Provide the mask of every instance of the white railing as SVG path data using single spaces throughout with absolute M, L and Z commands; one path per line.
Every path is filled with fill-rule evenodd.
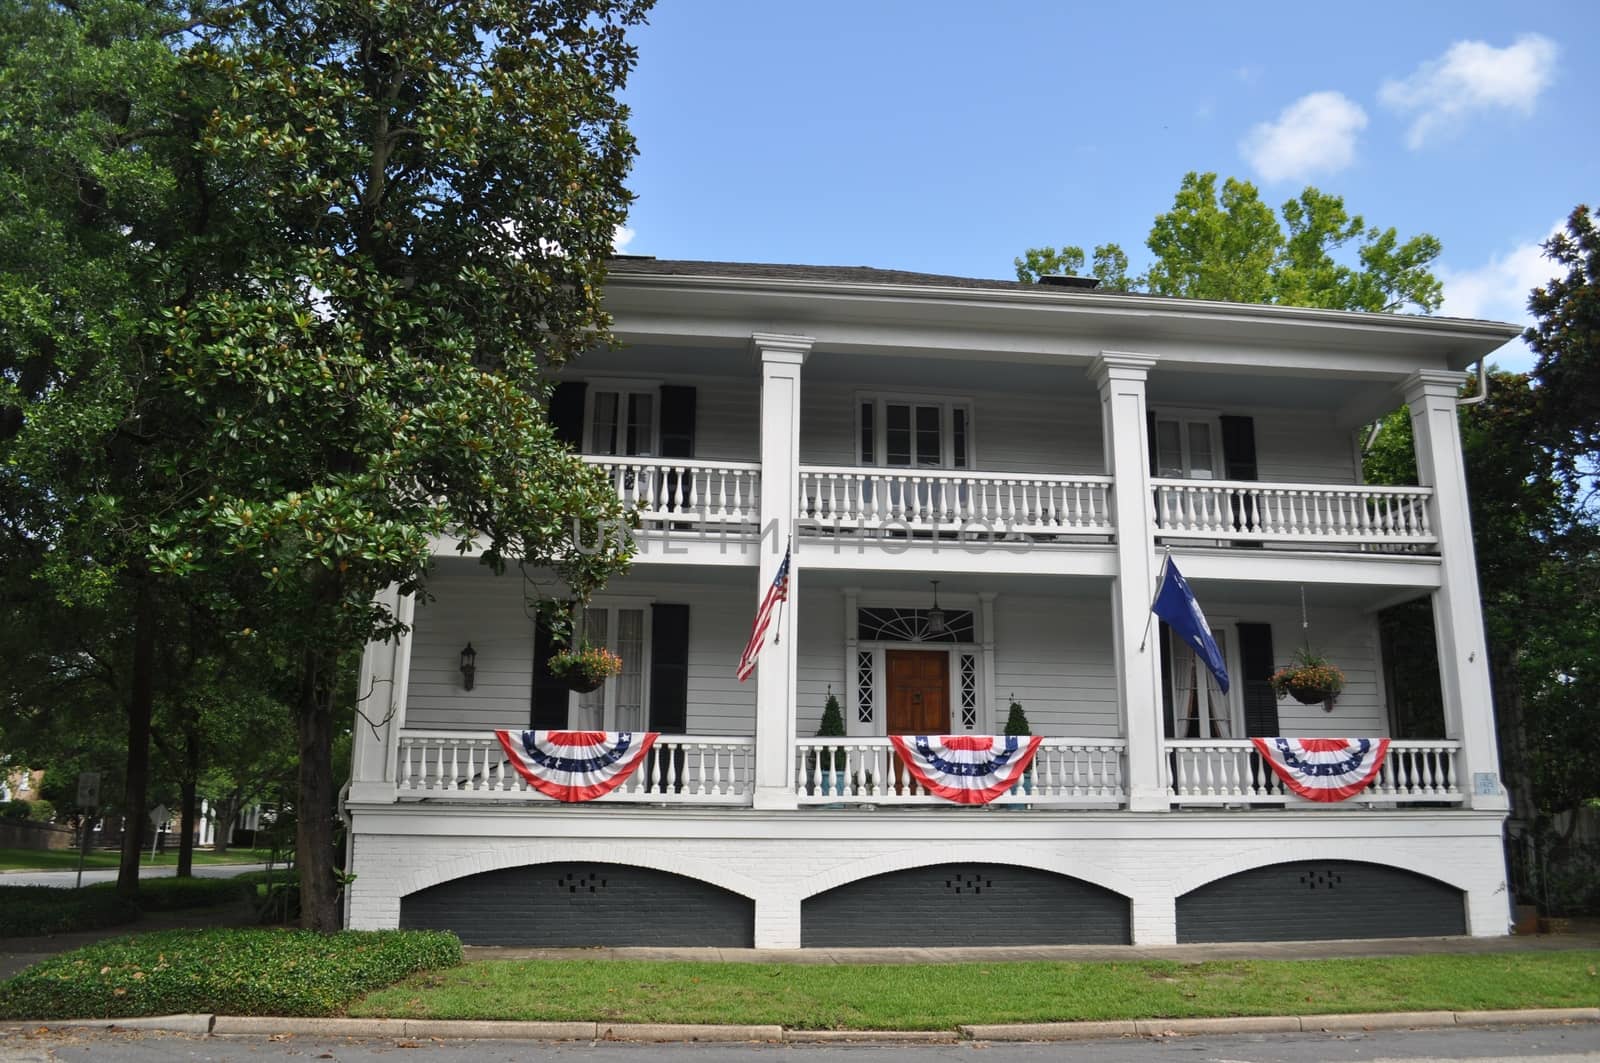
M 858 467 L 801 466 L 800 475 L 799 519 L 822 529 L 871 529 L 938 532 L 977 538 L 996 538 L 1014 534 L 1074 534 L 1109 536 L 1114 528 L 1107 501 L 1112 482 L 1110 477 L 1003 474 L 920 469 L 893 470 Z
M 621 786 L 597 800 L 604 802 L 736 805 L 751 805 L 754 746 L 752 737 L 699 737 L 661 734 L 647 755 L 646 760 Z M 551 800 L 529 785 L 511 766 L 493 732 L 404 730 L 400 737 L 396 779 L 398 799 L 505 800 Z
M 635 457 L 585 456 L 585 462 L 606 470 L 625 509 L 647 523 L 675 522 L 754 526 L 758 522 L 760 467 L 757 463 Z
M 924 789 L 905 770 L 887 737 L 839 739 L 797 738 L 792 785 L 800 805 L 935 805 L 958 807 Z M 1125 802 L 1123 759 L 1125 743 L 1119 739 L 1044 738 L 1025 781 L 1010 797 L 995 803 L 1066 807 L 1118 807 Z M 830 749 L 834 758 L 832 771 L 819 769 L 817 752 Z
M 1392 740 L 1379 776 L 1367 790 L 1345 802 L 1325 803 L 1306 801 L 1288 790 L 1247 740 L 1166 740 L 1170 782 L 1174 805 L 1289 804 L 1299 807 L 1340 808 L 1354 804 L 1439 803 L 1460 803 L 1463 799 L 1457 772 L 1458 741 Z
M 1153 479 L 1158 537 L 1233 541 L 1348 544 L 1366 547 L 1421 547 L 1437 543 L 1429 512 L 1431 488 L 1358 485 L 1321 485 L 1256 482 Z

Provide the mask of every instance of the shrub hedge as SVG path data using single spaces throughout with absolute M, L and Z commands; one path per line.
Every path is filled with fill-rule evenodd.
M 0 938 L 51 934 L 104 928 L 133 921 L 141 914 L 138 906 L 117 896 L 115 891 L 95 888 L 76 890 L 44 886 L 0 886 Z
M 309 931 L 250 928 L 167 931 L 112 939 L 47 959 L 0 985 L 0 1019 L 118 1018 L 179 1013 L 324 1016 L 337 1013 L 358 996 L 423 970 L 459 965 L 463 957 L 459 940 L 449 933 L 422 931 L 346 931 L 326 935 Z
M 101 883 L 79 889 L 39 886 L 0 886 L 0 938 L 54 934 L 100 929 L 132 922 L 143 912 L 163 912 L 223 905 L 255 897 L 255 884 L 220 878 L 149 878 L 141 880 L 138 898 L 128 902 L 117 896 L 115 883 Z

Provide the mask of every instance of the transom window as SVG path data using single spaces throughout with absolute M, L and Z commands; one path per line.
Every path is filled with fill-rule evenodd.
M 858 638 L 863 641 L 896 642 L 929 642 L 972 643 L 976 641 L 973 610 L 944 610 L 943 630 L 931 631 L 928 619 L 929 610 L 896 608 L 863 608 L 858 609 Z
M 586 693 L 572 693 L 569 708 L 570 727 L 576 730 L 639 731 L 645 729 L 646 713 L 644 680 L 649 649 L 647 611 L 643 608 L 611 607 L 591 605 L 585 609 L 582 623 L 583 639 L 593 646 L 608 648 L 622 659 L 622 673 L 606 680 L 599 689 Z
M 1220 479 L 1222 462 L 1217 422 L 1215 418 L 1157 413 L 1155 421 L 1155 437 L 1152 443 L 1156 451 L 1157 475 L 1163 478 Z
M 599 455 L 650 456 L 657 453 L 657 394 L 654 388 L 609 388 L 603 385 L 592 385 L 588 392 L 587 426 L 585 434 L 589 453 Z
M 858 454 L 861 464 L 878 466 L 963 469 L 971 466 L 971 409 L 968 403 L 937 400 L 903 400 L 879 397 L 862 399 L 858 405 Z

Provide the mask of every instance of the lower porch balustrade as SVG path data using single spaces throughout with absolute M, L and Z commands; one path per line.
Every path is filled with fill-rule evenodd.
M 1165 746 L 1173 807 L 1282 805 L 1300 808 L 1386 807 L 1464 803 L 1457 767 L 1460 742 L 1437 740 L 1394 740 L 1374 785 L 1348 801 L 1325 805 L 1305 800 L 1288 790 L 1247 740 L 1167 740 Z M 748 806 L 753 803 L 755 738 L 743 736 L 695 736 L 662 734 L 647 755 L 645 763 L 599 802 L 618 803 Z M 396 789 L 398 799 L 486 802 L 544 799 L 514 770 L 492 732 L 405 730 L 399 738 Z M 958 807 L 922 788 L 900 763 L 887 737 L 835 739 L 796 738 L 790 783 L 799 806 L 917 805 Z M 1118 809 L 1126 804 L 1125 743 L 1122 739 L 1044 738 L 1024 783 L 998 804 L 1050 808 Z M 817 755 L 826 749 L 835 758 L 832 770 L 820 770 Z
M 1345 809 L 1353 805 L 1460 804 L 1465 798 L 1459 786 L 1456 760 L 1461 743 L 1454 741 L 1392 740 L 1377 779 L 1365 790 L 1347 801 L 1325 804 L 1304 799 L 1290 791 L 1255 750 L 1250 740 L 1167 740 L 1166 745 L 1173 804 L 1186 806 L 1256 804 Z
M 646 760 L 623 783 L 597 801 L 705 805 L 751 805 L 754 746 L 753 737 L 702 737 L 662 734 L 646 755 Z M 400 738 L 396 793 L 401 800 L 440 798 L 476 800 L 527 799 L 541 796 L 512 766 L 493 732 L 406 730 Z
M 900 762 L 888 738 L 796 739 L 794 789 L 800 805 L 833 804 L 935 805 L 958 807 L 920 786 Z M 1001 798 L 998 803 L 1023 803 L 1038 807 L 1117 808 L 1125 802 L 1123 759 L 1125 741 L 1045 737 L 1023 782 L 1014 792 L 1015 799 Z M 831 751 L 833 770 L 818 768 L 819 752 Z

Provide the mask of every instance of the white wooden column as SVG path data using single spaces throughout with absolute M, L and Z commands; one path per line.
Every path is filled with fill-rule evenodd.
M 758 333 L 751 336 L 751 345 L 762 371 L 760 449 L 761 468 L 757 587 L 754 602 L 757 607 L 772 583 L 794 531 L 798 503 L 801 369 L 814 341 L 810 337 Z M 800 554 L 796 543 L 789 570 L 789 597 L 778 622 L 779 642 L 769 644 L 761 651 L 756 670 L 755 783 L 752 802 L 756 808 L 791 809 L 798 807 L 792 779 L 796 736 L 796 684 L 800 575 Z
M 1438 661 L 1448 736 L 1461 742 L 1458 783 L 1470 807 L 1482 809 L 1507 809 L 1509 801 L 1501 784 L 1488 659 L 1459 432 L 1457 398 L 1467 374 L 1448 371 L 1420 371 L 1409 377 L 1400 389 L 1410 409 L 1420 484 L 1434 488 L 1431 505 L 1434 528 L 1439 540 L 1441 584 L 1433 599 Z
M 1115 524 L 1117 574 L 1112 581 L 1111 600 L 1118 699 L 1126 742 L 1128 807 L 1133 811 L 1165 811 L 1171 807 L 1165 779 L 1164 731 L 1161 719 L 1159 641 L 1153 632 L 1144 640 L 1157 575 L 1153 549 L 1154 517 L 1149 474 L 1145 385 L 1148 373 L 1158 360 L 1152 355 L 1104 351 L 1091 362 L 1088 372 L 1100 390 L 1106 474 L 1114 478 L 1109 505 Z
M 400 730 L 404 727 L 415 600 L 411 595 L 400 595 L 397 587 L 390 587 L 379 596 L 379 602 L 389 609 L 406 628 L 405 632 L 388 640 L 369 642 L 364 651 L 359 675 L 358 712 L 352 727 L 352 772 L 349 800 L 353 802 L 392 802 L 396 800 L 396 771 Z

